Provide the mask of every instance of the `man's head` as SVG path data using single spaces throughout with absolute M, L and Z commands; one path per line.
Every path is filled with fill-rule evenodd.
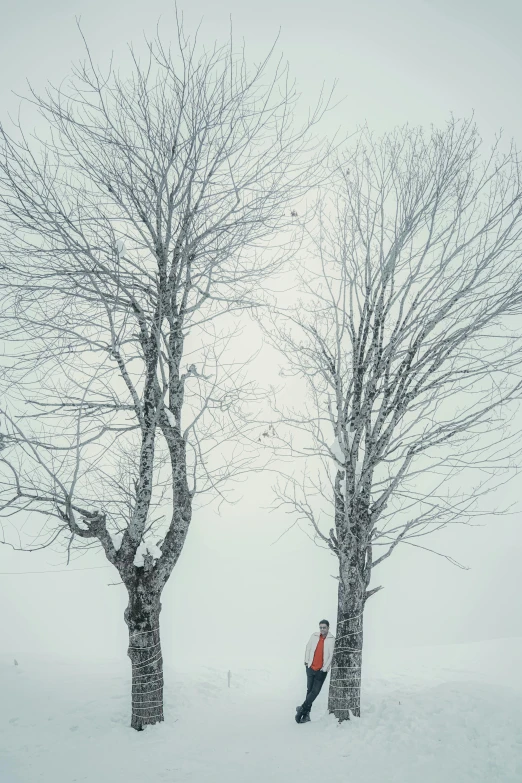
M 319 627 L 321 635 L 326 636 L 329 630 L 329 622 L 326 620 L 321 620 L 319 624 Z

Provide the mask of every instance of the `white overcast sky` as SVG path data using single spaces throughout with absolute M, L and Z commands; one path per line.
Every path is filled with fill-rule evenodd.
M 265 0 L 261 2 L 194 0 L 180 5 L 190 32 L 202 20 L 201 37 L 203 41 L 225 40 L 232 16 L 235 37 L 243 37 L 254 61 L 267 50 L 280 30 L 279 49 L 288 60 L 306 101 L 312 103 L 322 82 L 338 81 L 337 96 L 346 98 L 329 121 L 348 130 L 365 121 L 380 132 L 398 123 L 441 123 L 451 114 L 467 116 L 473 111 L 485 136 L 501 129 L 522 146 L 521 69 L 520 37 L 522 5 L 514 0 L 368 0 L 357 2 L 350 0 Z M 335 560 L 295 530 L 273 545 L 290 520 L 282 515 L 265 511 L 271 481 L 257 478 L 249 482 L 242 502 L 218 516 L 209 508 L 196 513 L 181 560 L 164 593 L 162 619 L 165 658 L 174 663 L 191 659 L 223 666 L 257 664 L 279 649 L 283 658 L 300 662 L 306 639 L 322 617 L 335 620 Z M 365 622 L 366 645 L 428 644 L 522 635 L 520 596 L 522 585 L 522 517 L 518 514 L 502 519 L 483 520 L 486 526 L 450 531 L 438 537 L 435 545 L 471 568 L 462 572 L 442 558 L 419 550 L 399 551 L 382 567 L 372 583 L 386 586 L 368 604 Z M 145 32 L 151 38 L 158 22 L 163 39 L 174 37 L 174 3 L 155 0 L 59 0 L 3 2 L 0 32 L 0 115 L 3 119 L 18 106 L 12 91 L 24 92 L 26 79 L 40 87 L 46 79 L 56 82 L 68 74 L 71 62 L 83 55 L 75 20 L 78 15 L 95 59 L 103 64 L 114 49 L 116 60 L 128 41 L 139 46 Z M 124 587 L 106 585 L 118 578 L 108 569 L 39 575 L 0 576 L 0 603 L 3 621 L 0 651 L 19 657 L 29 650 L 83 657 L 125 655 Z M 0 572 L 48 570 L 65 567 L 53 552 L 26 554 L 0 548 Z M 75 561 L 74 568 L 105 565 L 102 553 Z M 510 485 L 509 496 L 517 501 L 517 484 Z

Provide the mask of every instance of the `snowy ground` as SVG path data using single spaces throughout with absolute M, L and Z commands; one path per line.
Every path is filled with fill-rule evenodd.
M 232 688 L 227 687 L 226 671 L 209 669 L 166 671 L 166 722 L 138 734 L 129 728 L 128 661 L 80 663 L 24 657 L 15 667 L 12 658 L 0 657 L 0 783 L 160 783 L 164 781 L 207 783 L 313 783 L 322 778 L 332 783 L 518 783 L 522 782 L 522 637 L 459 645 L 383 650 L 367 654 L 363 692 L 364 716 L 339 726 L 326 712 L 326 686 L 313 708 L 311 724 L 297 725 L 293 719 L 295 707 L 304 697 L 304 667 L 281 665 L 232 671 Z

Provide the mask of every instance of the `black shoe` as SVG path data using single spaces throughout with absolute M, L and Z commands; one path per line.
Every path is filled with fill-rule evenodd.
M 304 714 L 303 714 L 301 719 L 300 722 L 301 723 L 310 722 L 310 714 L 308 713 Z
M 296 714 L 295 719 L 297 723 L 300 723 L 301 722 L 301 718 L 304 712 L 303 708 L 302 706 L 298 706 L 296 709 Z

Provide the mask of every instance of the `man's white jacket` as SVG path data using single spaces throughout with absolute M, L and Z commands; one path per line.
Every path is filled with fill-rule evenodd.
M 329 631 L 324 641 L 323 658 L 323 665 L 321 671 L 328 672 L 330 669 L 332 661 L 334 648 L 335 638 Z M 314 632 L 310 638 L 306 647 L 305 654 L 305 664 L 310 667 L 313 661 L 314 654 L 320 637 L 320 632 Z

